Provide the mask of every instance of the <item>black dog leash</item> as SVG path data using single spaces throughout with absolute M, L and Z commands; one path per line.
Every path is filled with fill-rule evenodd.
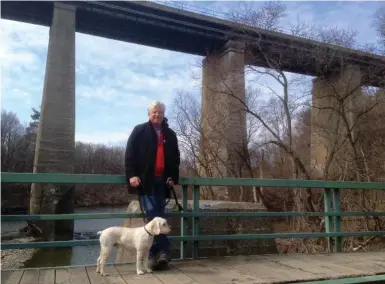
M 182 212 L 184 211 L 178 200 L 174 187 L 170 187 L 170 191 L 172 192 L 175 202 L 175 205 L 173 209 L 174 212 Z M 145 211 L 142 204 L 140 200 L 140 195 L 138 192 L 138 201 L 140 208 L 141 211 L 143 215 L 143 220 L 146 225 L 148 222 Z M 142 184 L 140 184 L 140 187 L 142 187 L 144 194 L 145 195 L 147 195 L 148 199 L 152 204 L 153 207 L 155 207 L 154 203 L 153 202 L 149 196 L 145 193 L 144 188 Z M 170 198 L 166 201 L 164 206 L 161 206 L 162 209 L 166 207 L 168 204 L 170 200 Z

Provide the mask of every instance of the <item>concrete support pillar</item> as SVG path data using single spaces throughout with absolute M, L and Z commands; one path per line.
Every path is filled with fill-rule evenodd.
M 202 105 L 201 114 L 203 133 L 201 141 L 201 158 L 206 166 L 199 169 L 202 176 L 225 177 L 248 177 L 246 163 L 248 155 L 246 133 L 246 114 L 242 105 L 245 100 L 245 81 L 244 66 L 245 62 L 244 49 L 244 44 L 239 42 L 229 41 L 223 47 L 217 54 L 207 57 L 203 60 Z M 232 189 L 228 193 L 235 195 L 229 200 L 238 201 L 240 192 Z
M 361 79 L 362 75 L 358 66 L 348 65 L 343 68 L 339 74 L 333 74 L 323 78 L 317 78 L 313 80 L 311 121 L 311 168 L 314 179 L 323 179 L 326 174 L 330 176 L 335 168 L 335 163 L 330 163 L 333 154 L 338 148 L 338 152 L 334 154 L 334 158 L 347 153 L 350 149 L 346 148 L 349 143 L 343 143 L 346 137 L 348 129 L 352 128 L 355 120 L 356 106 L 359 106 L 359 101 L 362 95 L 361 88 Z M 354 137 L 354 130 L 352 134 Z
M 54 7 L 52 23 L 50 30 L 44 86 L 41 108 L 41 113 L 35 150 L 34 173 L 74 173 L 75 151 L 75 8 L 67 4 L 55 3 Z M 44 184 L 32 184 L 31 190 L 30 209 L 30 214 L 55 214 L 72 213 L 74 209 L 74 185 Z M 72 238 L 73 230 L 73 221 L 44 221 L 39 224 L 43 230 L 43 236 L 46 241 L 55 237 L 65 238 Z

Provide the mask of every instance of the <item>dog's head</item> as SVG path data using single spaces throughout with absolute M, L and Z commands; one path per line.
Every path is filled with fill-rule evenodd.
M 163 218 L 159 217 L 155 217 L 148 223 L 146 227 L 152 235 L 167 234 L 169 234 L 171 230 L 171 229 L 167 222 L 168 221 Z

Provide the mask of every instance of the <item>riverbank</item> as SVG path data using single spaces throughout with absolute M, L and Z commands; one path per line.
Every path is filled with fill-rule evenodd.
M 11 249 L 7 250 L 1 250 L 1 269 L 16 269 L 23 268 L 25 262 L 31 259 L 34 254 L 37 250 L 38 249 Z M 2 241 L 2 243 L 21 243 L 34 242 L 38 240 L 34 238 L 18 238 L 14 239 L 5 241 Z
M 136 196 L 128 194 L 127 188 L 125 186 L 117 185 L 76 185 L 74 202 L 76 208 L 89 207 L 87 208 L 106 207 L 110 207 L 123 206 L 133 200 L 136 200 Z M 17 185 L 9 186 L 9 184 L 6 188 L 2 188 L 2 200 L 1 213 L 5 215 L 10 214 L 26 214 L 29 206 L 29 190 L 27 186 L 21 186 Z
M 33 267 L 76 265 L 94 265 L 100 251 L 99 246 L 77 246 L 67 251 L 66 248 L 50 249 L 23 249 L 1 250 L 1 260 L 2 264 L 1 269 L 11 269 L 29 267 Z M 74 225 L 74 239 L 85 239 L 96 238 L 96 232 L 111 226 L 119 226 L 123 224 L 124 218 L 116 218 L 112 219 L 91 219 L 75 220 Z M 119 206 L 79 207 L 75 209 L 75 213 L 81 213 L 85 214 L 92 213 L 121 213 L 126 212 L 127 203 Z M 26 222 L 20 221 L 9 221 L 7 222 L 2 222 L 1 231 L 2 235 L 16 235 L 20 228 L 26 227 Z M 2 240 L 3 243 L 16 242 L 29 242 L 36 241 L 32 238 L 27 238 L 19 237 L 11 238 L 7 240 Z M 114 254 L 110 259 L 114 259 Z

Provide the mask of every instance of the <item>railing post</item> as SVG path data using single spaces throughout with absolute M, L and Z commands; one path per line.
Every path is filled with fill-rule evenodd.
M 334 232 L 339 234 L 342 230 L 341 229 L 341 218 L 340 214 L 341 210 L 340 206 L 341 202 L 340 197 L 340 189 L 334 188 L 332 189 L 333 205 L 334 213 L 339 215 L 335 215 L 333 217 Z M 334 252 L 342 252 L 342 238 L 341 236 L 337 236 L 336 238 L 335 236 L 334 247 Z
M 324 211 L 325 213 L 329 213 L 332 212 L 331 203 L 331 193 L 329 188 L 325 188 L 324 191 Z M 324 216 L 325 226 L 325 233 L 329 233 L 332 231 L 331 228 L 331 216 Z M 327 244 L 327 248 L 328 252 L 332 252 L 332 247 L 331 238 L 329 237 L 326 238 Z
M 194 185 L 193 192 L 193 212 L 198 214 L 199 210 L 200 189 L 199 185 Z M 193 236 L 199 236 L 199 217 L 195 217 L 194 215 L 193 220 Z M 199 254 L 199 241 L 194 241 L 193 244 L 193 249 L 192 254 L 193 259 L 194 259 L 198 258 Z
M 188 185 L 183 185 L 182 188 L 182 206 L 186 213 L 187 208 L 188 190 Z M 181 217 L 181 237 L 183 237 L 187 235 L 187 230 L 188 222 L 187 217 Z M 186 244 L 187 242 L 182 240 L 180 243 L 180 258 L 182 259 L 186 259 Z

